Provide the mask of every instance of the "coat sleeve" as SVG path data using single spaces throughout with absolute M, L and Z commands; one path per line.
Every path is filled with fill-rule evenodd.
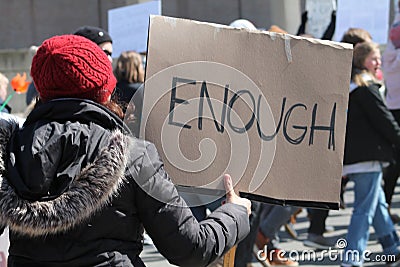
M 205 266 L 221 256 L 248 234 L 250 229 L 246 207 L 230 203 L 223 205 L 212 213 L 205 221 L 197 222 L 185 202 L 179 195 L 174 185 L 165 171 L 163 165 L 153 144 L 149 144 L 145 151 L 136 182 L 138 185 L 135 202 L 138 209 L 139 216 L 147 232 L 150 236 L 158 250 L 170 263 L 182 266 Z
M 367 87 L 361 87 L 355 90 L 352 94 L 357 94 L 356 98 L 354 98 L 361 107 L 368 118 L 371 122 L 372 127 L 391 143 L 397 145 L 395 146 L 400 146 L 400 128 L 398 124 L 392 114 L 388 109 L 381 96 L 379 92 L 379 87 L 376 85 L 371 85 Z

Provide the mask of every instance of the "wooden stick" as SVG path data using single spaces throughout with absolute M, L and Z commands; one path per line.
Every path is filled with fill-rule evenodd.
M 237 246 L 236 244 L 235 246 L 230 249 L 224 256 L 223 261 L 223 267 L 234 267 L 235 259 L 235 254 Z

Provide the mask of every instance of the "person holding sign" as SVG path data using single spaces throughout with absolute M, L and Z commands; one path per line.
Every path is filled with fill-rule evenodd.
M 1 121 L 0 174 L 1 181 L 0 198 L 0 228 L 9 227 L 10 233 L 9 266 L 145 266 L 139 256 L 142 250 L 143 226 L 151 237 L 160 253 L 174 264 L 184 266 L 206 266 L 226 252 L 249 233 L 250 201 L 234 194 L 232 178 L 228 174 L 223 177 L 226 190 L 226 203 L 213 212 L 207 219 L 198 223 L 171 181 L 153 144 L 133 137 L 121 119 L 122 109 L 110 100 L 116 84 L 111 65 L 105 53 L 93 42 L 83 37 L 74 35 L 61 35 L 45 40 L 32 60 L 31 75 L 41 98 L 29 115 L 22 129 L 9 122 Z
M 400 145 L 400 128 L 393 116 L 387 108 L 379 92 L 380 85 L 377 81 L 376 75 L 381 63 L 379 48 L 377 44 L 370 42 L 365 42 L 356 45 L 353 52 L 352 82 L 350 88 L 345 146 L 343 174 L 349 177 L 354 183 L 355 198 L 353 212 L 346 237 L 347 243 L 344 254 L 342 266 L 361 266 L 363 262 L 363 257 L 369 237 L 369 226 L 373 226 L 377 237 L 383 248 L 384 255 L 395 255 L 395 260 L 389 261 L 387 266 L 400 266 L 400 260 L 399 239 L 388 212 L 385 196 L 381 185 L 382 177 L 382 169 L 393 157 L 392 144 Z

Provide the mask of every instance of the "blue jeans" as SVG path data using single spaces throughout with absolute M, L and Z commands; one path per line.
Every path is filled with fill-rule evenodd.
M 260 223 L 259 227 L 261 232 L 270 239 L 268 246 L 268 248 L 275 249 L 279 249 L 279 236 L 278 234 L 280 227 L 289 221 L 292 214 L 300 208 L 293 206 L 281 206 L 269 204 L 262 204 L 260 218 Z
M 383 248 L 383 253 L 396 255 L 399 253 L 398 246 L 399 240 L 388 212 L 385 196 L 381 185 L 382 177 L 382 172 L 370 172 L 366 173 L 359 173 L 349 174 L 348 176 L 354 183 L 354 190 L 355 196 L 353 213 L 351 219 L 346 239 L 347 243 L 343 256 L 343 262 L 358 266 L 363 264 L 363 256 L 367 246 L 367 242 L 369 238 L 369 228 L 371 225 L 374 227 L 376 235 Z

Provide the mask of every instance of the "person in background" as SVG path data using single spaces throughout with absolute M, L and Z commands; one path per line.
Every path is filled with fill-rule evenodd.
M 331 19 L 329 24 L 320 39 L 325 40 L 332 40 L 336 27 L 336 10 L 333 10 L 331 14 Z M 301 19 L 301 23 L 299 27 L 296 35 L 301 36 L 314 38 L 318 38 L 318 37 L 310 35 L 305 32 L 306 28 L 306 24 L 308 20 L 308 11 L 306 11 L 302 13 Z
M 257 29 L 254 24 L 250 21 L 246 19 L 238 19 L 233 21 L 228 25 L 235 28 L 242 28 L 251 30 L 255 30 Z
M 341 41 L 346 43 L 353 44 L 353 46 L 354 46 L 359 43 L 366 42 L 370 42 L 372 41 L 372 37 L 370 33 L 364 29 L 360 28 L 349 28 L 343 35 Z
M 141 55 L 133 51 L 123 51 L 117 61 L 114 73 L 117 80 L 117 86 L 113 96 L 119 102 L 120 102 L 126 115 L 125 120 L 136 137 L 140 136 L 139 135 L 140 120 L 141 116 L 143 101 L 143 93 L 144 73 L 144 69 Z M 133 116 L 133 118 L 128 118 L 128 116 Z
M 139 88 L 144 82 L 144 70 L 142 62 L 142 58 L 140 54 L 139 54 L 134 51 L 123 51 L 117 61 L 114 71 L 117 81 L 117 86 L 115 94 L 121 102 L 128 104 L 131 99 L 136 92 Z
M 400 121 L 400 13 L 396 13 L 395 17 L 389 33 L 389 40 L 382 56 L 382 69 L 384 74 L 386 87 L 386 105 L 393 115 L 398 124 Z M 396 214 L 391 213 L 390 208 L 392 203 L 392 199 L 397 181 L 400 174 L 400 148 L 395 146 L 395 158 L 384 171 L 383 175 L 385 196 L 388 204 L 390 214 L 393 222 L 398 224 L 400 221 L 400 217 Z M 398 3 L 400 7 L 400 1 Z
M 123 115 L 122 109 L 110 99 L 117 83 L 111 65 L 101 48 L 86 38 L 75 35 L 61 35 L 45 40 L 32 60 L 31 75 L 41 98 L 27 118 L 23 128 L 19 129 L 15 124 L 1 121 L 0 168 L 0 228 L 9 227 L 10 239 L 8 266 L 145 266 L 139 256 L 143 248 L 143 227 L 151 237 L 160 253 L 173 264 L 184 266 L 205 266 L 221 256 L 249 233 L 250 201 L 235 194 L 231 177 L 227 174 L 223 177 L 226 190 L 226 203 L 217 209 L 206 219 L 199 223 L 194 217 L 164 169 L 163 164 L 153 144 L 133 137 L 121 119 Z
M 92 41 L 98 45 L 103 51 L 107 56 L 110 62 L 112 63 L 112 54 L 113 50 L 112 39 L 108 32 L 105 30 L 101 28 L 93 26 L 83 26 L 75 30 L 74 35 L 76 35 L 84 37 Z
M 4 74 L 0 73 L 0 106 L 2 106 L 7 97 L 7 89 L 9 82 L 8 78 L 4 75 Z M 10 114 L 11 112 L 11 107 L 6 104 L 1 111 L 1 112 Z
M 33 82 L 31 82 L 28 87 L 28 89 L 26 93 L 26 98 L 25 98 L 28 114 L 36 102 L 38 94 L 37 90 L 36 90 Z M 33 56 L 36 54 L 38 47 L 36 46 L 31 46 L 29 49 L 30 54 Z
M 372 37 L 370 33 L 366 30 L 361 28 L 349 28 L 343 35 L 341 41 L 342 42 L 348 43 L 353 45 L 353 48 L 356 44 L 360 43 L 365 42 L 370 42 L 372 41 Z M 344 198 L 344 193 L 346 189 L 346 186 L 349 180 L 346 176 L 342 177 L 341 191 L 340 198 L 340 205 L 342 209 L 346 208 L 346 204 Z
M 280 228 L 290 219 L 291 215 L 295 213 L 298 209 L 298 207 L 292 206 L 282 206 L 262 203 L 261 206 L 260 222 L 255 243 L 258 250 L 264 250 L 267 248 L 262 254 L 267 253 L 264 258 L 266 259 L 264 260 L 257 259 L 265 266 L 298 266 L 299 263 L 288 258 L 283 255 L 283 250 L 279 248 L 279 242 L 280 242 L 278 233 Z M 255 254 L 258 255 L 258 251 L 257 250 Z
M 0 120 L 3 120 L 15 122 L 21 127 L 23 125 L 24 121 L 25 120 L 21 117 L 13 114 L 11 114 L 11 108 L 10 106 L 6 104 L 2 109 L 0 113 Z M 0 107 L 3 106 L 5 99 L 6 101 L 7 95 L 7 88 L 9 84 L 9 80 L 8 79 L 4 74 L 0 73 Z
M 369 237 L 369 227 L 373 225 L 378 241 L 382 246 L 384 255 L 395 255 L 395 259 L 387 262 L 387 266 L 400 266 L 400 259 L 399 240 L 388 211 L 385 196 L 381 185 L 382 179 L 382 167 L 392 160 L 393 156 L 392 144 L 400 145 L 400 128 L 392 114 L 387 108 L 379 91 L 381 85 L 376 78 L 377 71 L 381 64 L 380 51 L 377 44 L 370 42 L 364 42 L 356 45 L 354 49 L 350 89 L 345 142 L 343 175 L 348 177 L 354 184 L 355 197 L 353 211 L 346 238 L 347 245 L 343 254 L 347 256 L 342 260 L 342 266 L 363 266 L 363 257 Z

